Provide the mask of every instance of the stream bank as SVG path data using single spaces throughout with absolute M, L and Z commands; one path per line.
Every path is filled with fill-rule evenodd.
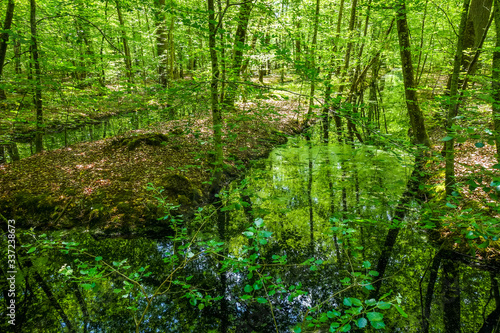
M 32 156 L 13 163 L 0 166 L 0 213 L 11 219 L 15 219 L 17 227 L 41 230 L 51 230 L 79 228 L 98 236 L 117 236 L 148 235 L 161 238 L 169 229 L 169 224 L 156 219 L 164 213 L 151 192 L 146 191 L 147 185 L 164 188 L 163 197 L 173 206 L 178 206 L 178 213 L 188 217 L 196 207 L 206 204 L 209 200 L 209 194 L 213 152 L 211 121 L 206 118 L 199 120 L 181 120 L 156 123 L 143 129 L 130 131 L 123 135 L 91 142 L 82 143 Z M 226 117 L 224 132 L 226 165 L 221 187 L 240 175 L 252 160 L 266 157 L 275 146 L 286 142 L 287 136 L 299 133 L 302 129 L 297 120 L 297 113 L 289 110 L 277 111 L 273 108 L 263 109 L 249 107 Z

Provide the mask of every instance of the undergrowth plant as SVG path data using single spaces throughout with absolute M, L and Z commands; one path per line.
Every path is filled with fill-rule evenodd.
M 65 263 L 59 271 L 65 280 L 76 282 L 85 290 L 98 293 L 98 286 L 109 284 L 113 286 L 113 292 L 129 300 L 128 309 L 133 317 L 136 332 L 140 332 L 142 327 L 147 326 L 147 314 L 159 297 L 166 294 L 175 288 L 182 291 L 182 298 L 187 299 L 191 305 L 200 311 L 219 302 L 225 296 L 212 294 L 198 287 L 186 269 L 191 263 L 209 256 L 219 263 L 220 271 L 239 275 L 244 285 L 240 295 L 234 296 L 248 303 L 255 302 L 268 305 L 277 333 L 278 327 L 273 300 L 301 301 L 301 297 L 307 297 L 308 293 L 303 287 L 303 282 L 287 284 L 280 277 L 271 275 L 270 270 L 279 267 L 285 269 L 300 266 L 309 267 L 310 271 L 320 270 L 325 261 L 312 257 L 301 263 L 289 263 L 286 255 L 273 254 L 271 258 L 264 257 L 268 247 L 273 241 L 273 232 L 266 229 L 265 221 L 261 218 L 256 218 L 253 222 L 242 234 L 248 241 L 236 255 L 225 250 L 227 243 L 216 239 L 203 239 L 198 235 L 214 213 L 207 215 L 201 207 L 196 211 L 194 219 L 200 227 L 196 230 L 187 230 L 184 222 L 179 215 L 174 215 L 176 206 L 168 203 L 162 195 L 162 189 L 149 184 L 148 187 L 154 194 L 165 213 L 160 219 L 169 221 L 174 234 L 169 237 L 169 245 L 165 251 L 163 261 L 168 268 L 168 274 L 161 278 L 161 283 L 155 287 L 147 286 L 144 279 L 152 275 L 148 265 L 133 267 L 127 263 L 127 258 L 117 261 L 107 261 L 104 254 L 94 254 L 76 242 L 68 242 L 43 234 L 38 236 L 31 232 L 34 242 L 23 245 L 31 256 L 42 256 L 45 251 L 59 250 L 64 254 L 72 254 L 76 258 L 71 262 Z M 292 328 L 294 332 L 301 332 L 313 328 L 328 328 L 329 332 L 346 332 L 355 327 L 362 329 L 370 326 L 376 329 L 385 327 L 383 311 L 394 307 L 403 317 L 407 316 L 401 307 L 401 296 L 394 296 L 389 300 L 390 293 L 384 295 L 379 299 L 363 299 L 352 297 L 342 297 L 347 291 L 357 288 L 369 291 L 378 273 L 370 269 L 371 263 L 365 260 L 360 267 L 356 267 L 350 259 L 350 273 L 341 281 L 343 288 L 332 292 L 328 299 L 315 305 L 309 305 L 301 320 Z M 337 223 L 330 229 L 341 238 L 350 238 L 349 228 L 346 223 Z M 332 307 L 332 300 L 336 300 L 337 304 Z

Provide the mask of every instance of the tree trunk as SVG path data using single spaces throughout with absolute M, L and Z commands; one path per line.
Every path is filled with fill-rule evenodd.
M 242 2 L 238 15 L 238 25 L 236 30 L 233 51 L 233 59 L 231 67 L 227 70 L 227 75 L 230 83 L 227 85 L 227 89 L 224 100 L 224 106 L 231 110 L 234 109 L 234 105 L 236 96 L 236 91 L 237 85 L 233 82 L 238 80 L 240 74 L 240 70 L 242 66 L 246 35 L 248 28 L 248 24 L 252 8 L 253 8 L 253 1 Z
M 128 39 L 126 34 L 124 21 L 121 10 L 120 4 L 118 0 L 115 2 L 116 6 L 118 18 L 121 29 L 122 39 L 124 50 L 124 56 L 125 54 L 124 60 L 126 71 L 126 75 L 129 83 L 132 83 L 133 79 L 132 68 L 132 64 L 130 50 L 128 43 Z
M 396 5 L 397 11 L 397 27 L 400 52 L 407 108 L 414 136 L 414 143 L 424 145 L 430 148 L 431 144 L 425 126 L 423 114 L 419 106 L 414 78 L 414 72 L 412 63 L 409 31 L 407 21 L 405 0 L 398 0 Z
M 497 160 L 500 164 L 500 0 L 495 0 L 494 12 L 496 33 L 496 47 L 493 53 L 492 78 L 492 93 L 493 97 L 492 114 L 494 125 L 494 131 L 497 154 Z
M 219 71 L 217 54 L 216 49 L 216 38 L 217 32 L 216 28 L 214 0 L 207 0 L 208 12 L 209 42 L 212 74 L 210 87 L 211 97 L 212 116 L 214 136 L 215 159 L 214 164 L 214 176 L 212 182 L 212 187 L 211 194 L 214 195 L 217 187 L 218 187 L 222 172 L 223 159 L 222 138 L 222 116 L 219 103 L 218 92 Z
M 7 45 L 9 38 L 9 34 L 8 30 L 10 30 L 14 12 L 15 5 L 14 0 L 9 0 L 7 6 L 6 14 L 4 23 L 3 32 L 0 36 L 0 84 L 2 84 L 3 78 L 3 69 L 6 55 Z M 6 95 L 4 89 L 0 85 L 0 100 L 6 100 Z
M 156 10 L 156 44 L 158 60 L 159 64 L 158 65 L 159 83 L 162 87 L 167 88 L 168 84 L 168 74 L 167 70 L 168 64 L 168 58 L 167 54 L 168 46 L 168 36 L 167 31 L 165 25 L 165 13 L 164 15 L 165 0 L 155 0 Z
M 35 70 L 33 79 L 34 83 L 34 101 L 36 113 L 36 134 L 35 139 L 36 153 L 40 153 L 43 149 L 43 145 L 42 141 L 43 137 L 43 120 L 42 97 L 41 68 L 40 70 L 39 56 L 37 42 L 36 12 L 36 4 L 35 0 L 30 0 L 30 15 L 31 37 L 31 53 L 33 64 Z
M 464 39 L 470 0 L 464 0 L 458 38 L 454 60 L 454 66 L 451 78 L 450 91 L 450 102 L 448 108 L 446 127 L 448 136 L 452 138 L 445 142 L 445 153 L 446 151 L 445 159 L 446 163 L 445 172 L 445 186 L 447 195 L 451 195 L 455 184 L 454 153 L 454 137 L 453 139 L 454 131 L 453 126 L 459 104 L 460 95 L 458 90 L 459 76 L 462 65 Z
M 310 52 L 310 65 L 309 72 L 311 76 L 311 82 L 309 100 L 309 105 L 305 124 L 308 125 L 312 116 L 314 104 L 315 82 L 317 78 L 318 73 L 317 72 L 315 56 L 317 44 L 317 36 L 319 20 L 320 0 L 316 0 L 315 13 L 313 29 L 313 34 Z

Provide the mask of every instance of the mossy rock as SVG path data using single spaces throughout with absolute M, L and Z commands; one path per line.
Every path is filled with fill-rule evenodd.
M 194 187 L 191 181 L 186 177 L 182 175 L 176 174 L 170 174 L 163 177 L 161 181 L 161 185 L 168 191 L 179 198 L 183 198 L 178 203 L 185 204 L 192 201 L 197 201 L 200 197 L 201 191 Z
M 134 150 L 141 145 L 157 146 L 161 146 L 162 142 L 166 142 L 169 140 L 168 136 L 160 133 L 149 133 L 143 134 L 137 136 L 121 138 L 114 141 L 110 144 L 114 147 L 127 147 L 128 150 Z

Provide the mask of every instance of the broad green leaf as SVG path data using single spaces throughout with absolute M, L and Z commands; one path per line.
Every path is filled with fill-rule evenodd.
M 386 325 L 385 324 L 383 321 L 371 321 L 370 324 L 376 329 L 381 329 L 385 328 Z
M 368 323 L 367 319 L 363 318 L 359 318 L 356 323 L 356 325 L 360 328 L 365 328 Z
M 457 208 L 457 206 L 450 203 L 446 203 L 446 207 L 452 208 L 453 209 Z
M 442 139 L 440 140 L 443 141 L 449 141 L 453 139 L 455 137 L 451 136 L 446 136 Z
M 198 304 L 198 307 L 200 311 L 204 309 L 203 308 L 206 306 L 202 303 Z
M 351 326 L 352 325 L 348 324 L 344 326 L 343 326 L 340 331 L 341 332 L 349 332 L 347 331 L 351 330 Z
M 247 293 L 252 291 L 253 289 L 253 287 L 247 284 L 244 288 L 244 291 L 247 292 Z
M 478 142 L 474 145 L 478 148 L 481 148 L 485 146 L 484 143 L 480 142 Z
M 36 251 L 36 247 L 31 247 L 27 252 L 27 254 L 31 253 L 35 251 Z
M 350 298 L 344 298 L 343 303 L 344 305 L 348 306 L 352 306 L 352 302 L 351 302 Z
M 95 257 L 95 261 L 99 261 L 103 259 L 103 257 L 99 256 L 97 257 Z
M 369 322 L 376 321 L 382 321 L 383 319 L 383 315 L 381 313 L 377 312 L 369 312 L 366 314 L 368 319 L 371 321 Z
M 263 297 L 258 297 L 257 300 L 258 303 L 263 303 L 261 304 L 266 303 L 267 303 L 267 299 Z

